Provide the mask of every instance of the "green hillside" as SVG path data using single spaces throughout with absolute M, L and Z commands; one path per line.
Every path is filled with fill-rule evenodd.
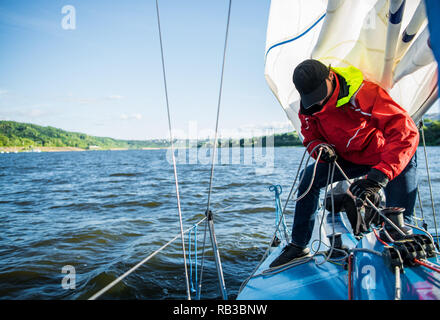
M 0 147 L 72 147 L 86 149 L 92 148 L 96 146 L 102 149 L 119 148 L 130 148 L 130 149 L 154 147 L 167 147 L 169 143 L 165 140 L 147 140 L 143 141 L 133 140 L 119 140 L 111 138 L 90 136 L 86 134 L 66 131 L 52 127 L 45 127 L 37 125 L 24 123 L 20 123 L 12 121 L 0 121 Z
M 121 140 L 105 137 L 98 137 L 92 136 L 82 133 L 70 132 L 52 127 L 45 127 L 33 124 L 21 123 L 10 121 L 0 121 L 0 147 L 16 147 L 25 148 L 48 147 L 69 147 L 85 149 L 116 149 L 114 148 L 129 149 L 168 147 L 169 143 L 167 139 L 145 140 Z M 424 133 L 427 145 L 434 146 L 440 145 L 440 121 L 425 119 Z M 267 137 L 256 137 L 247 139 L 228 139 L 228 141 L 219 141 L 219 146 L 242 147 L 248 147 L 261 145 L 266 146 Z M 276 134 L 273 137 L 273 142 L 275 147 L 289 146 L 301 146 L 302 144 L 296 132 L 288 132 L 290 133 Z M 207 147 L 212 146 L 212 141 L 208 140 L 203 140 L 197 141 L 197 145 L 190 143 L 184 140 L 180 140 L 176 142 L 176 147 L 194 146 L 201 147 Z
M 424 122 L 424 132 L 426 144 L 430 146 L 436 146 L 440 145 L 440 121 L 436 120 L 425 119 Z M 420 144 L 422 144 L 422 138 L 420 138 Z

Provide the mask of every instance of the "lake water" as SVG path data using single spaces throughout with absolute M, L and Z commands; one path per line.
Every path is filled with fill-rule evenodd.
M 0 154 L 0 299 L 87 299 L 102 288 L 180 233 L 173 170 L 167 150 L 107 151 Z M 211 204 L 211 208 L 215 216 L 215 229 L 223 265 L 226 287 L 230 298 L 234 298 L 240 285 L 252 271 L 262 256 L 274 231 L 274 194 L 268 190 L 273 183 L 283 186 L 282 202 L 285 200 L 298 167 L 304 148 L 274 148 L 262 153 L 256 152 L 252 158 L 252 148 L 235 149 L 227 155 L 225 151 L 215 168 Z M 101 297 L 107 299 L 186 299 L 186 291 L 181 242 L 180 238 Z M 180 151 L 177 165 L 184 229 L 189 228 L 203 218 L 207 203 L 210 170 L 209 155 L 192 151 Z M 207 254 L 203 276 L 202 299 L 219 298 L 217 275 L 209 242 L 207 242 Z M 434 227 L 431 216 L 431 207 L 423 151 L 419 148 L 418 153 L 419 179 L 425 217 L 430 227 Z M 440 211 L 440 147 L 428 147 L 428 152 L 437 214 Z M 61 272 L 67 265 L 75 269 L 75 288 L 66 288 L 65 276 L 74 274 Z M 204 223 L 197 229 L 199 264 L 203 239 Z M 286 219 L 290 228 L 292 217 L 292 203 Z

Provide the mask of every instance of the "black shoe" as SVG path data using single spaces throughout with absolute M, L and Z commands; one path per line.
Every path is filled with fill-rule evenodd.
M 272 268 L 282 265 L 283 265 L 296 259 L 301 258 L 308 256 L 310 251 L 308 247 L 304 248 L 297 246 L 292 243 L 289 243 L 288 245 L 284 247 L 281 254 L 271 263 L 269 267 Z

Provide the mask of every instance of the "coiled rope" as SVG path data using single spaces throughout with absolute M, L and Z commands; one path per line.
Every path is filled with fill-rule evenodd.
M 349 182 L 350 180 L 343 170 L 335 160 L 334 162 L 329 164 L 329 168 L 324 198 L 323 211 L 319 229 L 319 239 L 314 241 L 318 241 L 318 247 L 311 256 L 305 257 L 283 265 L 274 268 L 270 268 L 258 274 L 254 274 L 268 255 L 270 249 L 270 245 L 266 250 L 257 266 L 246 280 L 242 284 L 239 290 L 240 293 L 249 280 L 255 277 L 265 275 L 270 275 L 278 273 L 295 266 L 309 262 L 313 259 L 318 266 L 328 261 L 340 261 L 344 260 L 349 256 L 345 251 L 344 253 L 344 257 L 337 259 L 330 259 L 334 250 L 343 251 L 338 249 L 334 248 L 334 240 L 335 234 L 334 230 L 335 222 L 334 203 L 332 186 L 334 178 L 334 170 L 337 167 L 346 180 Z M 333 236 L 332 245 L 329 252 L 319 252 L 320 247 L 323 242 L 321 238 L 321 230 L 325 216 L 325 210 L 327 198 L 327 191 L 330 184 L 331 188 L 332 214 Z M 276 229 L 271 241 L 270 244 L 273 242 L 276 236 L 276 231 L 278 230 L 286 209 L 288 203 L 292 194 L 297 191 L 305 175 L 303 173 L 297 188 L 294 190 L 299 173 L 301 169 L 304 158 L 310 144 L 305 149 L 292 186 L 287 199 Z M 315 163 L 311 180 L 309 185 L 305 192 L 296 198 L 292 200 L 296 202 L 305 197 L 310 190 L 313 184 L 315 178 L 317 165 L 319 162 L 322 152 L 323 143 L 316 146 L 310 152 L 305 164 L 305 168 L 313 153 L 319 148 L 319 151 Z M 376 211 L 395 229 L 399 232 L 403 233 L 395 224 L 382 214 L 378 208 L 368 199 L 366 199 L 367 203 Z M 318 255 L 324 255 L 325 257 L 324 261 L 318 263 L 315 257 Z M 380 253 L 374 252 L 376 254 L 381 255 Z

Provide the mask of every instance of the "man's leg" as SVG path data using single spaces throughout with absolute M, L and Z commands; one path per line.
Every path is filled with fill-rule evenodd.
M 314 180 L 311 188 L 304 198 L 303 198 L 296 203 L 294 222 L 292 229 L 292 243 L 299 247 L 306 247 L 311 238 L 314 226 L 315 218 L 315 213 L 319 204 L 320 189 L 326 186 L 328 175 L 330 169 L 328 163 L 318 163 Z M 338 163 L 349 178 L 355 178 L 367 174 L 371 167 L 364 165 L 358 165 L 339 159 Z M 309 186 L 313 175 L 314 163 L 305 169 L 305 173 L 301 171 L 301 177 L 304 173 L 305 175 L 298 189 L 298 196 L 304 194 Z M 343 176 L 337 167 L 335 167 L 333 182 L 344 180 Z
M 412 217 L 415 205 L 417 193 L 417 176 L 416 172 L 417 166 L 417 158 L 416 153 L 410 161 L 404 170 L 400 174 L 387 184 L 384 190 L 386 198 L 386 207 L 398 207 L 405 208 L 404 217 L 406 223 L 412 223 Z

